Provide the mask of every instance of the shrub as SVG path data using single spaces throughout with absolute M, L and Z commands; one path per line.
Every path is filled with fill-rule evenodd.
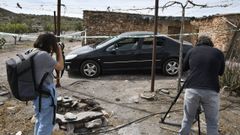
M 43 27 L 44 31 L 50 32 L 54 31 L 54 24 L 50 23 L 46 23 L 48 24 L 44 25 L 44 29 Z
M 83 30 L 83 26 L 82 22 L 76 22 L 75 27 L 75 31 L 82 31 Z
M 28 26 L 26 24 L 22 23 L 8 23 L 6 24 L 1 26 L 1 31 L 5 32 L 14 33 L 27 33 L 28 31 Z
M 227 86 L 227 89 L 230 90 L 230 93 L 231 95 L 234 91 L 239 97 L 240 95 L 240 63 L 235 59 L 230 59 L 226 64 L 225 71 L 223 75 L 220 79 L 221 88 L 222 87 Z

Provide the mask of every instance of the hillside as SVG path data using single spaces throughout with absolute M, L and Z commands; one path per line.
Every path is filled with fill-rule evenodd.
M 12 12 L 4 9 L 2 8 L 0 8 L 0 16 L 1 18 L 7 16 L 5 15 L 13 16 L 16 14 Z
M 54 20 L 53 16 L 47 15 L 38 15 L 20 14 L 14 13 L 5 9 L 1 8 L 0 9 L 0 25 L 4 25 L 8 23 L 16 23 L 25 24 L 29 27 L 38 26 L 40 26 L 44 28 L 53 29 Z M 61 26 L 62 30 L 66 31 L 69 30 L 81 30 L 82 28 L 82 19 L 78 18 L 68 17 L 61 17 Z

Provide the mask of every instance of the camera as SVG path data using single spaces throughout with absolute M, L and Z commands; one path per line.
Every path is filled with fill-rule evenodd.
M 65 46 L 63 42 L 58 42 L 58 46 L 60 46 L 62 51 L 64 50 Z

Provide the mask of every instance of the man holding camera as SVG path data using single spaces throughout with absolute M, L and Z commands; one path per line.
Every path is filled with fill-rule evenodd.
M 225 64 L 224 57 L 223 53 L 219 50 L 212 47 L 214 46 L 210 38 L 206 36 L 200 36 L 196 44 L 196 47 L 192 48 L 187 54 L 184 60 L 183 65 L 183 70 L 185 71 L 189 70 L 189 75 L 185 83 L 184 110 L 184 116 L 182 122 L 181 128 L 179 132 L 180 135 L 189 135 L 191 128 L 193 122 L 196 117 L 198 108 L 202 106 L 204 111 L 207 125 L 207 135 L 218 135 L 218 127 L 219 105 L 219 81 L 218 77 L 224 73 Z

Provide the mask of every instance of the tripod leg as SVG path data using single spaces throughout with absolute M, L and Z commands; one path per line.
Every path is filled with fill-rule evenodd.
M 201 135 L 200 124 L 200 118 L 199 117 L 201 116 L 198 116 L 198 134 Z
M 200 122 L 200 109 L 198 109 L 197 113 L 198 117 L 197 115 L 198 127 L 198 135 L 201 135 Z
M 174 100 L 171 104 L 171 105 L 168 110 L 165 114 L 164 117 L 161 117 L 161 121 L 160 122 L 164 123 L 164 121 L 166 117 L 175 103 L 176 103 L 180 95 L 183 90 L 184 86 L 182 86 Z
M 173 101 L 172 103 L 168 110 L 165 114 L 164 117 L 161 117 L 161 122 L 164 123 L 164 121 L 170 111 L 172 107 L 175 103 Z
M 193 123 L 194 125 L 197 121 L 198 127 L 198 135 L 201 135 L 200 120 L 201 107 L 199 105 L 199 108 L 198 108 L 196 113 L 194 122 Z

